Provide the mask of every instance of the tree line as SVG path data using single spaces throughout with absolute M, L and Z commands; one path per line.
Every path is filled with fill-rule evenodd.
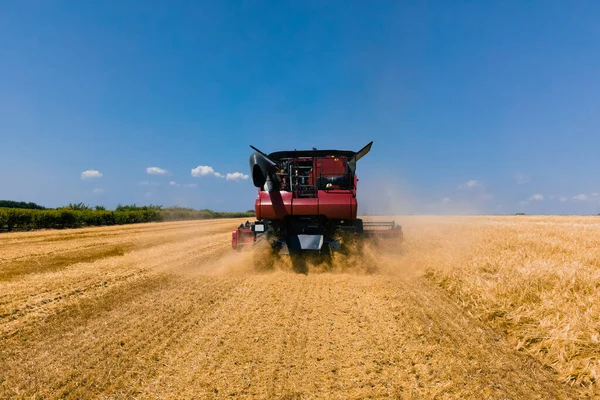
M 6 200 L 0 200 L 0 208 L 11 208 L 32 209 L 38 209 L 42 210 L 46 208 L 35 203 L 31 202 L 21 202 Z
M 145 206 L 129 205 L 119 205 L 113 210 L 108 210 L 102 206 L 91 207 L 83 203 L 68 204 L 68 206 L 55 209 L 49 209 L 33 203 L 15 202 L 2 200 L 0 206 L 0 231 L 77 228 L 91 226 L 105 226 L 138 223 L 223 218 L 254 217 L 254 210 L 243 212 L 218 212 L 207 209 L 199 210 L 181 207 L 170 207 L 166 208 L 156 205 Z M 28 207 L 14 207 L 23 203 Z

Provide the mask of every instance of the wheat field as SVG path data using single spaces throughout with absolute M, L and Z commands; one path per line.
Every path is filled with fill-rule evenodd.
M 311 267 L 308 274 L 296 274 L 283 257 L 270 269 L 256 270 L 252 261 L 258 251 L 236 252 L 230 248 L 230 232 L 241 220 L 221 220 L 163 223 L 71 230 L 0 234 L 0 398 L 279 398 L 283 399 L 344 398 L 485 398 L 502 399 L 597 398 L 599 347 L 600 228 L 595 217 L 431 217 L 401 216 L 394 218 L 404 226 L 405 242 L 369 244 L 360 253 L 335 255 L 332 267 Z
M 600 217 L 540 217 L 526 216 L 522 217 L 474 217 L 467 220 L 445 221 L 432 232 L 424 234 L 431 239 L 431 234 L 437 236 L 440 249 L 423 258 L 415 253 L 416 263 L 424 267 L 430 279 L 449 292 L 453 300 L 479 319 L 507 335 L 515 349 L 530 354 L 546 367 L 556 372 L 562 382 L 574 386 L 592 387 L 600 378 Z M 445 238 L 446 235 L 459 235 L 452 243 L 453 250 Z

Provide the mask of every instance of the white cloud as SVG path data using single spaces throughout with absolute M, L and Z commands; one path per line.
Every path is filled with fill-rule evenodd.
M 596 202 L 598 201 L 600 197 L 600 193 L 596 192 L 591 193 L 590 195 L 582 193 L 572 197 L 571 199 L 574 200 L 586 202 L 587 201 L 592 202 Z M 560 201 L 564 202 L 568 200 L 568 198 L 566 197 L 562 197 L 561 196 Z
M 476 180 L 468 180 L 470 181 L 466 182 L 465 183 L 458 186 L 459 189 L 465 189 L 480 188 L 484 185 Z
M 442 199 L 442 203 L 447 204 L 451 202 L 452 201 L 449 197 L 445 197 Z
M 102 188 L 94 188 L 92 191 L 93 194 L 100 194 L 104 193 L 104 189 Z
M 149 181 L 140 181 L 139 184 L 141 186 L 159 186 L 159 182 Z
M 529 203 L 529 201 L 520 201 L 519 204 L 524 205 L 528 205 Z
M 226 178 L 226 180 L 241 180 L 239 179 L 245 180 L 249 178 L 249 175 L 244 174 L 239 172 L 235 172 L 233 173 L 227 173 Z
M 147 174 L 152 175 L 167 175 L 168 173 L 168 171 L 164 169 L 157 167 L 148 167 L 146 170 Z
M 96 170 L 87 170 L 81 173 L 81 179 L 86 179 L 101 178 L 103 175 L 100 171 Z
M 515 181 L 517 185 L 522 185 L 530 182 L 531 180 L 531 178 L 527 175 L 519 172 L 514 175 Z
M 568 197 L 563 197 L 565 196 L 559 198 L 560 203 L 561 202 L 565 202 L 568 201 Z
M 170 181 L 169 186 L 177 187 L 181 187 L 196 188 L 197 186 L 197 184 L 195 183 L 184 184 L 180 184 L 174 181 Z
M 191 175 L 194 177 L 207 176 L 211 175 L 215 176 L 219 173 L 215 173 L 214 169 L 210 166 L 203 166 L 199 165 L 191 170 Z
M 544 198 L 543 194 L 534 194 L 527 200 L 532 201 L 540 201 L 544 200 Z
M 226 178 L 226 180 L 244 180 L 249 178 L 249 176 L 245 174 L 238 172 L 228 173 L 225 175 L 215 171 L 212 166 L 204 166 L 200 165 L 191 170 L 191 175 L 194 177 L 213 176 L 219 178 Z M 189 186 L 194 184 L 188 184 L 187 187 L 196 187 L 194 186 Z

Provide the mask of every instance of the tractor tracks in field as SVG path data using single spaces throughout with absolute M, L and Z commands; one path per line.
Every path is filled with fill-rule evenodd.
M 163 279 L 161 275 L 177 273 L 193 273 L 204 263 L 226 250 L 227 246 L 223 242 L 223 234 L 219 233 L 205 236 L 197 236 L 191 235 L 184 240 L 174 243 L 168 240 L 157 246 L 155 238 L 140 244 L 139 248 L 125 254 L 71 264 L 57 271 L 21 274 L 22 279 L 12 279 L 1 283 L 3 289 L 0 295 L 0 341 L 19 333 L 28 328 L 35 326 L 35 321 L 60 313 L 63 308 L 67 310 L 70 305 L 75 305 L 90 298 L 101 297 L 139 283 L 156 279 Z M 202 253 L 205 258 L 197 258 L 193 255 Z M 192 258 L 191 263 L 185 263 L 186 259 Z
M 309 276 L 283 272 L 274 272 L 244 278 L 225 301 L 216 304 L 210 315 L 210 323 L 191 327 L 179 347 L 165 353 L 156 379 L 141 392 L 141 397 L 162 397 L 173 389 L 181 396 L 203 398 L 339 398 L 432 398 L 439 397 L 462 398 L 570 398 L 569 390 L 556 382 L 551 374 L 526 355 L 518 354 L 497 334 L 462 314 L 459 308 L 442 295 L 432 294 L 433 288 L 416 279 L 390 277 L 322 274 Z
M 223 232 L 219 225 L 213 223 L 204 225 L 199 229 L 197 225 L 191 225 L 187 223 L 177 223 L 172 226 L 136 228 L 113 227 L 99 230 L 86 229 L 81 234 L 76 230 L 61 231 L 53 236 L 46 231 L 41 234 L 37 232 L 22 233 L 15 239 L 8 235 L 0 235 L 0 282 L 18 279 L 22 275 L 56 271 L 76 263 L 89 262 L 109 257 L 119 256 L 131 251 L 147 249 L 166 243 L 179 243 L 188 239 L 192 239 L 200 234 Z

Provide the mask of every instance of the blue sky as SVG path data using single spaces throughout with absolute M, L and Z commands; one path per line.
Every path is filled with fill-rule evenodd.
M 600 23 L 600 2 L 533 1 L 298 2 L 4 1 L 0 6 L 0 199 L 33 201 L 52 207 L 80 201 L 113 207 L 118 203 L 179 205 L 220 210 L 245 210 L 253 207 L 256 191 L 249 180 L 232 173 L 248 174 L 249 144 L 268 152 L 292 148 L 338 148 L 356 150 L 374 139 L 373 150 L 359 164 L 361 212 L 456 213 L 600 213 Z

